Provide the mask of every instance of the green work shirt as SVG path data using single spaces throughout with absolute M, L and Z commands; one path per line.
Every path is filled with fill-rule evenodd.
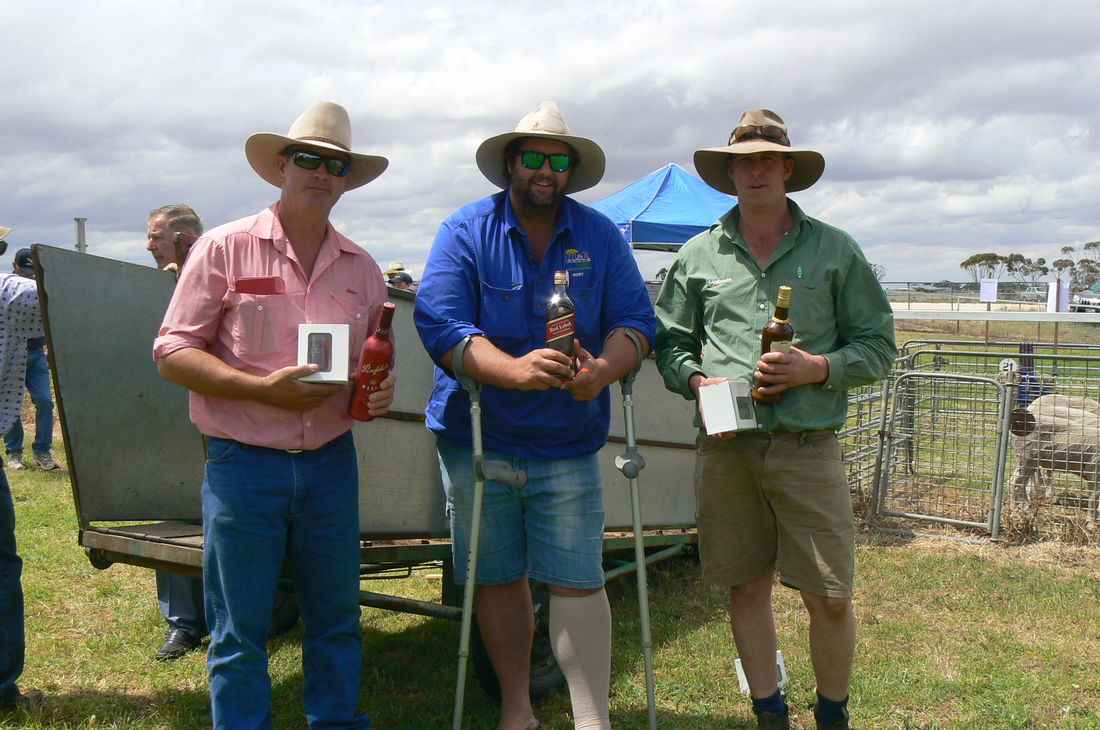
M 787 200 L 795 223 L 786 233 L 763 270 L 751 254 L 739 230 L 740 210 L 736 206 L 709 228 L 683 245 L 669 270 L 656 303 L 658 323 L 656 338 L 657 364 L 668 389 L 694 400 L 688 381 L 693 374 L 751 381 L 761 353 L 761 331 L 773 314 L 779 285 L 793 288 L 788 318 L 796 333 L 792 344 L 810 353 L 826 356 L 830 372 L 825 382 L 790 388 L 776 403 L 754 402 L 758 424 L 764 431 L 797 431 L 840 428 L 847 414 L 847 389 L 881 379 L 888 373 L 896 354 L 892 311 L 882 288 L 859 247 L 848 233 L 805 215 L 793 201 Z

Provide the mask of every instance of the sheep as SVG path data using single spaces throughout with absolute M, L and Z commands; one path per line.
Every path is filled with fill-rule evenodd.
M 1097 516 L 1097 502 L 1100 491 L 1100 402 L 1090 398 L 1048 394 L 1038 398 L 1027 407 L 1014 410 L 1012 418 L 1012 444 L 1017 453 L 1018 463 L 1011 480 L 1012 491 L 1016 501 L 1038 506 L 1037 494 L 1049 499 L 1053 496 L 1053 485 L 1048 478 L 1042 478 L 1042 470 L 1057 470 L 1076 474 L 1087 482 L 1090 494 L 1086 513 L 1091 524 Z M 1035 488 L 1029 489 L 1028 484 L 1034 480 Z

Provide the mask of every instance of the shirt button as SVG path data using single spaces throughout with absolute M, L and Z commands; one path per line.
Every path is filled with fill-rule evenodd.
M 766 272 L 761 272 L 760 277 L 761 279 L 766 278 Z
M 306 421 L 305 424 L 307 427 L 312 426 L 312 422 L 310 421 Z
M 510 300 L 510 295 L 504 295 L 503 298 L 506 301 Z
M 761 302 L 758 306 L 760 310 L 765 310 L 767 305 Z
M 262 311 L 264 308 L 264 306 L 262 305 L 258 305 L 257 307 L 257 311 Z

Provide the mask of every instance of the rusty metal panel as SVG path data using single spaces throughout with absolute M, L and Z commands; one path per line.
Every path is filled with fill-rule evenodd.
M 186 390 L 160 379 L 152 355 L 152 344 L 174 287 L 174 275 L 148 267 L 36 244 L 35 248 L 58 411 L 63 430 L 71 480 L 81 525 L 96 520 L 200 519 L 200 488 L 204 463 L 202 438 L 189 422 Z

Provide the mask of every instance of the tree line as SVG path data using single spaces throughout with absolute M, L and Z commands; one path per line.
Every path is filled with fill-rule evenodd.
M 1001 279 L 1009 278 L 1025 284 L 1033 284 L 1053 272 L 1057 279 L 1067 281 L 1072 290 L 1085 288 L 1100 278 L 1100 240 L 1084 243 L 1079 252 L 1072 246 L 1061 247 L 1061 257 L 1049 263 L 1042 257 L 1033 260 L 1018 253 L 1004 255 L 993 253 L 980 253 L 972 255 L 960 263 L 960 267 L 976 282 L 982 279 Z

